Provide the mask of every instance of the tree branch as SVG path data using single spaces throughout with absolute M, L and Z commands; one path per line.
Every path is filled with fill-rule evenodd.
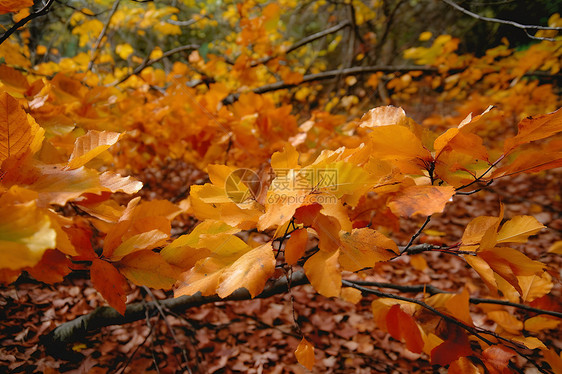
M 151 314 L 157 312 L 159 305 L 179 314 L 187 309 L 221 301 L 248 300 L 252 297 L 246 289 L 240 288 L 227 297 L 222 299 L 216 295 L 208 296 L 194 295 L 168 299 L 157 302 L 153 301 L 148 303 L 139 302 L 128 305 L 124 316 L 120 314 L 114 309 L 107 306 L 99 307 L 90 313 L 64 323 L 53 330 L 49 334 L 42 338 L 42 342 L 48 349 L 50 354 L 56 355 L 57 351 L 65 350 L 65 344 L 85 336 L 89 332 L 106 326 L 127 324 L 144 318 L 147 310 Z M 255 298 L 266 298 L 286 292 L 288 288 L 287 279 L 283 276 L 265 289 Z M 309 283 L 303 272 L 295 272 L 289 286 L 293 287 Z
M 510 25 L 523 30 L 529 38 L 539 40 L 556 41 L 556 39 L 551 38 L 539 37 L 532 35 L 528 32 L 529 29 L 540 30 L 551 30 L 558 31 L 562 30 L 562 27 L 555 27 L 532 25 L 524 25 L 517 22 L 482 16 L 472 12 L 462 7 L 451 0 L 442 0 L 442 1 L 465 14 L 482 21 L 497 23 L 503 24 Z
M 0 36 L 0 45 L 6 40 L 17 30 L 33 19 L 47 14 L 49 11 L 49 9 L 55 0 L 49 0 L 39 11 L 30 14 L 16 23 L 9 29 Z
M 317 33 L 311 35 L 300 40 L 288 48 L 284 53 L 285 55 L 290 53 L 299 48 L 307 44 L 317 40 L 323 37 L 336 32 L 346 27 L 350 26 L 350 22 L 347 20 L 336 25 L 324 30 Z M 272 55 L 254 62 L 249 66 L 254 67 L 266 63 L 279 56 L 277 55 Z
M 119 6 L 120 0 L 116 0 L 112 7 L 106 23 L 104 24 L 103 28 L 98 37 L 92 48 L 90 55 L 90 60 L 86 71 L 90 71 L 92 68 L 103 38 L 106 34 L 110 23 L 113 16 L 117 10 L 118 6 Z

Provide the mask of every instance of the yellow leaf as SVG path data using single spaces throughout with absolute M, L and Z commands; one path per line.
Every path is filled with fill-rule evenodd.
M 549 253 L 562 254 L 562 240 L 558 241 L 556 241 L 556 242 L 552 244 L 548 251 Z
M 498 285 L 495 278 L 494 273 L 492 269 L 488 263 L 484 260 L 477 256 L 467 255 L 462 255 L 467 262 L 480 276 L 491 292 L 494 297 L 498 294 Z
M 340 239 L 342 244 L 340 251 L 339 262 L 343 270 L 352 271 L 357 271 L 364 268 L 373 267 L 378 261 L 387 261 L 395 257 L 399 254 L 399 249 L 395 242 L 378 232 L 369 228 L 362 228 L 360 229 L 355 229 L 350 233 L 340 233 Z
M 529 349 L 534 349 L 538 348 L 542 349 L 546 349 L 546 347 L 543 342 L 538 339 L 539 338 L 529 336 L 525 337 L 526 336 L 516 336 L 510 339 L 514 341 L 518 342 L 524 345 Z
M 536 316 L 528 319 L 524 322 L 525 330 L 532 332 L 539 332 L 545 330 L 554 329 L 559 325 L 561 321 L 557 319 L 554 319 L 550 317 L 540 316 Z
M 159 230 L 155 229 L 147 232 L 140 233 L 129 238 L 119 245 L 112 253 L 109 257 L 111 260 L 116 261 L 131 253 L 146 249 L 151 249 L 160 246 L 164 244 L 169 235 Z
M 510 242 L 517 243 L 523 243 L 527 242 L 529 236 L 538 233 L 541 229 L 546 228 L 532 216 L 516 216 L 505 223 L 498 233 L 497 240 L 498 243 Z
M 125 44 L 120 44 L 116 46 L 116 50 L 115 51 L 119 57 L 125 60 L 132 54 L 133 54 L 134 50 L 132 46 L 127 43 L 123 43 Z
M 217 293 L 219 297 L 223 298 L 228 296 L 239 288 L 244 287 L 249 291 L 252 298 L 258 295 L 263 289 L 266 282 L 273 273 L 275 268 L 275 257 L 270 242 L 253 249 L 244 254 L 222 273 L 219 281 L 220 285 L 217 289 Z
M 20 203 L 9 199 L 13 196 L 7 191 L 0 199 L 0 262 L 4 268 L 16 270 L 28 266 L 33 266 L 40 261 L 45 251 L 56 246 L 56 232 L 51 226 L 50 220 L 46 212 L 38 208 L 34 200 Z
M 519 320 L 508 312 L 501 310 L 493 311 L 487 313 L 488 317 L 495 322 L 505 330 L 511 334 L 518 335 L 523 328 L 523 322 Z
M 341 291 L 341 297 L 342 299 L 351 303 L 356 304 L 362 299 L 362 294 L 360 290 L 350 287 L 343 287 Z
M 521 299 L 526 302 L 530 302 L 547 294 L 552 290 L 553 285 L 552 278 L 548 272 L 543 272 L 541 276 L 535 275 L 531 275 L 525 276 L 521 275 L 517 276 L 518 282 L 522 290 Z
M 135 284 L 141 286 L 145 286 L 158 289 L 170 289 L 177 279 L 178 274 L 163 258 L 161 255 L 150 250 L 142 250 L 130 254 L 122 258 L 117 265 L 119 271 L 126 277 Z
M 314 346 L 311 344 L 303 337 L 296 350 L 295 351 L 295 355 L 299 363 L 311 371 L 314 366 L 315 362 L 314 350 Z
M 285 172 L 291 169 L 298 169 L 299 167 L 298 163 L 299 155 L 298 153 L 292 145 L 286 144 L 282 152 L 275 152 L 271 157 L 271 165 L 274 171 L 279 170 Z
M 433 34 L 431 32 L 427 31 L 423 32 L 422 32 L 419 37 L 419 41 L 425 41 L 430 40 Z
M 99 176 L 99 181 L 103 189 L 107 190 L 114 193 L 117 192 L 122 192 L 129 195 L 133 194 L 137 192 L 142 188 L 143 184 L 139 181 L 130 176 L 124 177 L 116 173 L 110 171 L 106 171 Z
M 118 141 L 121 135 L 120 133 L 103 131 L 89 130 L 87 134 L 76 139 L 73 152 L 70 157 L 67 167 L 69 169 L 75 169 L 82 166 L 106 150 Z
M 304 265 L 305 273 L 311 284 L 317 292 L 326 297 L 336 297 L 340 295 L 341 287 L 341 273 L 338 261 L 339 253 L 339 249 L 331 253 L 321 250 L 309 258 Z

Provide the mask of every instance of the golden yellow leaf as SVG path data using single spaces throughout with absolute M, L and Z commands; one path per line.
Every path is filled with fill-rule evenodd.
M 118 141 L 122 134 L 113 132 L 89 130 L 87 134 L 79 137 L 75 140 L 74 148 L 67 165 L 67 169 L 75 169 L 82 166 L 106 150 Z
M 340 253 L 338 249 L 332 253 L 321 250 L 309 258 L 303 266 L 305 273 L 311 284 L 317 292 L 326 297 L 336 297 L 340 295 L 341 287 L 341 281 L 342 277 L 338 259 Z
M 477 256 L 467 255 L 462 255 L 466 261 L 480 276 L 483 281 L 487 286 L 491 292 L 493 296 L 498 296 L 498 285 L 495 278 L 494 273 L 492 269 L 488 263 L 484 260 Z
M 518 335 L 523 328 L 523 322 L 519 320 L 514 316 L 506 311 L 502 310 L 493 311 L 487 312 L 488 317 L 495 322 L 505 330 L 511 334 Z
M 356 304 L 362 299 L 362 295 L 361 291 L 352 287 L 343 287 L 341 291 L 341 298 L 346 301 L 351 303 Z
M 47 212 L 37 207 L 35 201 L 19 202 L 11 200 L 12 195 L 8 192 L 0 197 L 0 262 L 4 268 L 16 270 L 28 266 L 33 266 L 40 261 L 45 251 L 56 246 L 56 232 L 51 226 L 51 222 L 48 216 Z
M 357 271 L 364 268 L 372 267 L 378 262 L 383 261 L 387 261 L 395 257 L 400 253 L 396 243 L 379 232 L 368 228 L 362 228 L 360 229 L 355 229 L 350 233 L 340 233 L 341 246 L 340 251 L 339 262 L 343 270 L 352 271 Z
M 546 227 L 531 216 L 516 216 L 505 223 L 498 233 L 497 240 L 498 243 L 510 242 L 517 243 L 523 243 L 527 242 L 529 236 L 538 233 L 542 229 Z
M 552 244 L 548 251 L 549 253 L 562 254 L 562 240 L 558 241 L 556 241 L 556 242 Z
M 127 255 L 141 250 L 154 248 L 165 244 L 166 240 L 169 236 L 169 235 L 157 229 L 154 229 L 149 231 L 137 234 L 123 241 L 118 247 L 114 249 L 109 257 L 111 260 L 116 261 Z
M 539 316 L 535 316 L 525 320 L 524 325 L 525 330 L 532 332 L 539 332 L 545 330 L 553 329 L 557 327 L 561 322 L 559 319 L 555 319 L 551 317 Z
M 311 344 L 303 337 L 296 350 L 295 351 L 295 355 L 299 363 L 311 371 L 315 364 L 314 346 Z
M 3 14 L 11 12 L 16 12 L 22 9 L 27 8 L 33 6 L 33 0 L 0 0 L 0 14 Z
M 165 261 L 161 255 L 150 250 L 142 250 L 130 254 L 122 258 L 117 265 L 118 270 L 127 278 L 136 285 L 166 290 L 170 289 L 177 279 L 179 274 Z
M 255 248 L 245 253 L 222 273 L 219 281 L 220 285 L 217 289 L 218 296 L 222 298 L 228 296 L 239 288 L 245 288 L 249 291 L 252 298 L 258 295 L 263 289 L 266 282 L 273 273 L 275 268 L 275 256 L 270 242 Z
M 545 271 L 540 275 L 529 275 L 525 276 L 523 275 L 518 275 L 517 278 L 522 291 L 521 298 L 524 302 L 530 302 L 547 294 L 551 291 L 553 286 L 552 279 L 549 273 Z

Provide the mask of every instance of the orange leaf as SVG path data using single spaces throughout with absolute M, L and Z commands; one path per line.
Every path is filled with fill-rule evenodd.
M 516 216 L 505 223 L 498 233 L 497 240 L 498 243 L 510 242 L 515 243 L 523 243 L 527 242 L 529 236 L 536 234 L 545 227 L 535 218 L 531 216 Z
M 314 366 L 315 362 L 314 350 L 314 346 L 311 344 L 303 337 L 296 350 L 295 351 L 295 355 L 299 363 L 311 371 Z
M 486 367 L 491 373 L 502 373 L 507 372 L 507 366 L 509 363 L 510 359 L 516 355 L 514 351 L 506 347 L 499 345 L 495 345 L 489 347 L 482 352 L 483 360 Z
M 455 324 L 451 323 L 447 323 L 447 331 L 446 329 L 447 336 L 446 340 L 431 351 L 431 363 L 434 365 L 438 365 L 443 366 L 447 365 L 461 357 L 465 357 L 473 354 L 468 337 L 465 331 Z
M 29 152 L 33 153 L 37 151 L 43 138 L 44 130 L 38 126 L 34 119 L 26 113 L 21 107 L 18 101 L 6 92 L 0 93 L 0 167 L 9 158 L 11 162 L 15 162 Z
M 446 205 L 455 193 L 455 188 L 451 186 L 410 186 L 401 191 L 397 196 L 392 199 L 388 205 L 392 212 L 403 217 L 409 217 L 418 214 L 426 216 L 442 212 Z
M 101 294 L 108 303 L 122 315 L 125 314 L 126 307 L 125 303 L 128 286 L 126 279 L 114 266 L 107 262 L 99 259 L 93 259 L 90 271 L 90 277 L 93 285 Z
M 386 316 L 386 322 L 388 331 L 392 337 L 398 340 L 404 340 L 406 344 L 407 349 L 414 353 L 421 353 L 423 349 L 424 343 L 421 333 L 417 324 L 411 316 L 403 311 L 398 303 L 391 307 Z
M 16 12 L 22 9 L 27 8 L 31 6 L 33 6 L 33 0 L 1 0 L 0 3 L 0 14 L 3 14 L 11 12 Z
M 297 263 L 298 259 L 304 255 L 306 249 L 306 245 L 308 241 L 308 233 L 306 229 L 299 229 L 292 232 L 290 237 L 287 241 L 285 245 L 285 259 L 289 265 L 293 265 Z
M 515 137 L 505 140 L 504 145 L 504 154 L 511 152 L 516 147 L 522 144 L 548 137 L 562 131 L 562 110 L 560 109 L 551 113 L 523 119 L 518 125 L 518 133 Z
M 63 281 L 64 276 L 70 273 L 71 269 L 70 270 L 71 262 L 64 254 L 57 250 L 47 250 L 43 255 L 39 263 L 31 268 L 27 269 L 28 273 L 34 278 L 39 281 L 52 284 Z
M 469 310 L 469 296 L 468 288 L 465 287 L 461 293 L 456 294 L 449 299 L 445 302 L 445 306 L 452 316 L 470 326 L 474 325 Z

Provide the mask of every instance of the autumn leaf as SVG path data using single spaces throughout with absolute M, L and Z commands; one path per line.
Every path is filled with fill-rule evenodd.
M 388 203 L 388 207 L 396 214 L 405 217 L 410 217 L 416 215 L 429 216 L 435 213 L 440 213 L 444 210 L 445 206 L 451 199 L 455 193 L 455 189 L 451 186 L 411 186 L 404 189 Z
M 373 267 L 378 261 L 387 261 L 397 256 L 399 253 L 398 247 L 395 242 L 378 232 L 369 228 L 362 228 L 360 229 L 355 229 L 350 233 L 340 233 L 341 244 L 339 262 L 343 270 L 352 271 L 357 271 L 364 268 Z
M 504 143 L 503 153 L 506 154 L 510 152 L 519 145 L 548 137 L 562 131 L 562 110 L 560 109 L 551 113 L 523 119 L 518 125 L 518 133 L 515 137 L 506 139 Z
M 473 364 L 467 357 L 459 357 L 457 360 L 452 362 L 449 367 L 448 374 L 482 374 L 478 367 Z
M 4 267 L 15 270 L 28 266 L 35 266 L 41 259 L 45 250 L 55 248 L 56 244 L 56 231 L 52 228 L 50 219 L 46 211 L 38 207 L 34 201 L 20 202 L 12 200 L 14 195 L 10 193 L 14 188 L 0 196 L 0 261 Z
M 391 307 L 386 316 L 386 323 L 388 331 L 394 339 L 405 341 L 407 349 L 414 353 L 421 353 L 423 349 L 424 343 L 421 333 L 417 324 L 411 316 L 403 311 L 398 303 Z
M 0 14 L 3 14 L 11 12 L 16 12 L 22 9 L 27 8 L 33 6 L 33 0 L 1 0 L 0 3 Z
M 314 366 L 315 362 L 314 350 L 314 346 L 311 344 L 303 337 L 303 338 L 295 351 L 295 355 L 299 363 L 311 371 Z
M 447 323 L 446 333 L 447 335 L 446 340 L 431 351 L 431 363 L 434 365 L 446 366 L 462 357 L 469 356 L 473 354 L 467 334 L 462 328 L 453 323 Z
M 227 269 L 222 273 L 219 281 L 220 285 L 217 289 L 217 294 L 222 298 L 228 296 L 239 288 L 244 287 L 249 291 L 252 298 L 258 295 L 263 289 L 266 282 L 273 273 L 275 266 L 275 259 L 271 243 L 267 243 L 259 247 L 253 249 L 244 254 L 239 258 Z
M 529 236 L 536 234 L 545 227 L 532 216 L 515 216 L 514 218 L 506 222 L 498 233 L 497 240 L 498 243 L 510 242 L 515 243 L 523 243 L 527 242 Z
M 114 266 L 104 260 L 94 259 L 90 268 L 90 277 L 93 285 L 101 294 L 108 303 L 122 315 L 125 314 L 126 307 L 125 303 L 128 286 L 126 279 Z
M 57 250 L 49 249 L 43 253 L 41 260 L 33 267 L 26 269 L 29 274 L 35 279 L 39 281 L 51 284 L 63 281 L 64 277 L 71 272 L 71 266 L 72 264 L 65 254 Z
M 179 274 L 166 262 L 160 254 L 149 250 L 142 250 L 130 254 L 122 258 L 116 265 L 120 272 L 127 278 L 135 284 L 141 286 L 147 286 L 153 288 L 169 290 L 177 279 Z
M 38 126 L 34 119 L 22 109 L 18 101 L 6 92 L 0 92 L 0 167 L 7 159 L 11 162 L 16 162 L 20 159 L 27 153 L 34 153 L 39 150 L 44 134 L 44 130 Z
M 516 355 L 514 351 L 506 347 L 499 345 L 494 345 L 485 349 L 482 353 L 484 363 L 486 367 L 490 372 L 495 373 L 502 373 L 506 370 L 509 363 L 510 359 Z
M 308 233 L 306 229 L 299 229 L 292 232 L 289 239 L 285 242 L 285 259 L 289 265 L 293 265 L 297 263 L 298 259 L 300 259 L 304 254 L 306 249 L 306 245 L 308 240 Z
M 340 295 L 341 287 L 341 281 L 342 277 L 339 262 L 338 264 L 339 250 L 333 252 L 319 251 L 310 257 L 303 266 L 305 273 L 311 284 L 318 293 L 326 297 L 336 297 Z
M 469 300 L 470 296 L 467 288 L 465 287 L 461 293 L 456 294 L 449 299 L 445 302 L 445 306 L 450 313 L 450 315 L 468 325 L 472 327 L 473 323 L 470 313 L 469 304 Z
M 74 149 L 67 164 L 67 168 L 71 170 L 82 166 L 106 150 L 118 141 L 122 134 L 112 132 L 89 130 L 87 134 L 77 138 L 74 145 Z

